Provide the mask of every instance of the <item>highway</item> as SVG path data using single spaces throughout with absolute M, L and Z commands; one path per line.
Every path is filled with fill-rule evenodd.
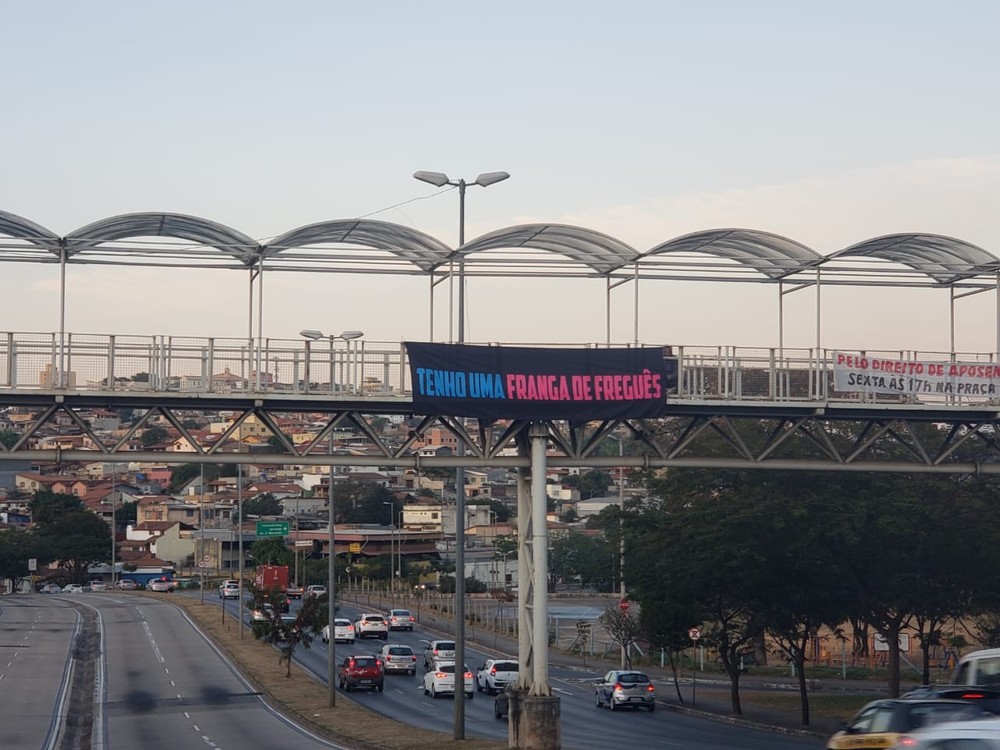
M 278 748 L 285 750 L 346 750 L 293 725 L 267 706 L 216 648 L 196 629 L 183 612 L 166 600 L 110 592 L 72 595 L 18 595 L 3 598 L 0 618 L 5 650 L 10 652 L 0 682 L 0 704 L 4 720 L 0 735 L 0 746 L 7 750 L 64 750 L 84 748 L 175 750 L 179 747 Z
M 550 679 L 554 692 L 561 697 L 562 745 L 565 750 L 602 750 L 620 745 L 625 737 L 630 745 L 695 750 L 778 750 L 823 748 L 822 740 L 789 736 L 706 720 L 667 710 L 652 713 L 627 711 L 613 713 L 595 706 L 593 683 L 604 674 L 604 667 L 587 670 L 550 666 Z M 422 694 L 424 640 L 451 636 L 424 628 L 419 622 L 414 632 L 393 631 L 387 642 L 409 644 L 418 656 L 418 667 L 416 676 L 391 674 L 386 676 L 384 693 L 352 691 L 349 698 L 373 711 L 413 726 L 449 733 L 453 732 L 454 704 L 450 698 L 436 700 Z M 507 723 L 494 718 L 494 698 L 478 691 L 472 701 L 466 701 L 466 735 L 506 741 Z M 327 645 L 317 638 L 309 649 L 299 648 L 296 652 L 297 662 L 324 680 L 327 669 Z M 385 643 L 381 640 L 373 639 L 348 644 L 336 643 L 336 655 L 339 663 L 348 655 L 377 653 Z M 495 654 L 467 644 L 467 665 L 474 671 L 486 659 L 496 655 L 516 658 L 516 654 Z M 352 619 L 363 610 L 345 603 L 340 610 L 341 615 Z M 229 599 L 226 606 L 236 615 L 237 603 Z
M 112 592 L 71 595 L 21 595 L 5 597 L 0 604 L 0 746 L 7 750 L 68 750 L 72 748 L 170 750 L 181 747 L 317 749 L 340 747 L 296 727 L 267 707 L 236 670 L 170 601 L 174 594 L 162 599 Z M 594 706 L 592 685 L 602 671 L 554 666 L 550 670 L 552 687 L 561 698 L 563 748 L 567 750 L 590 750 L 618 746 L 626 737 L 629 745 L 700 750 L 782 750 L 824 747 L 821 740 L 792 737 L 701 719 L 668 710 L 614 713 Z M 416 675 L 386 675 L 384 693 L 351 692 L 349 698 L 377 713 L 414 726 L 452 733 L 454 701 L 423 696 L 421 660 Z M 493 698 L 478 692 L 466 705 L 466 735 L 506 740 L 507 722 L 494 719 Z M 310 648 L 296 651 L 300 664 L 321 678 L 326 678 L 327 646 L 317 639 Z M 424 640 L 448 636 L 419 626 L 414 632 L 393 632 L 389 642 L 407 643 L 422 655 Z M 377 652 L 383 644 L 380 639 L 336 646 L 337 657 Z M 491 655 L 469 643 L 466 660 L 473 669 Z M 356 615 L 359 609 L 346 605 L 341 610 L 346 617 Z M 229 600 L 226 607 L 235 614 L 237 603 Z M 206 601 L 219 602 L 213 593 Z

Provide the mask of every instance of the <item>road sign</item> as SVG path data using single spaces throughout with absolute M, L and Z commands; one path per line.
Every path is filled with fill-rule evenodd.
M 310 540 L 299 540 L 294 543 L 294 547 L 312 547 L 314 543 Z
M 349 553 L 353 554 L 357 554 L 361 552 L 361 544 L 357 542 L 349 543 Z
M 200 568 L 204 568 L 206 567 L 206 563 L 204 561 L 200 561 L 198 564 L 199 569 Z
M 32 572 L 37 570 L 37 558 L 28 558 L 28 570 Z
M 288 536 L 290 530 L 290 525 L 288 521 L 256 521 L 256 536 L 261 537 Z
M 689 629 L 688 634 L 691 640 L 695 641 L 699 640 L 701 636 L 701 631 L 699 627 L 693 627 Z
M 630 603 L 628 599 L 622 598 L 619 602 L 619 609 L 623 614 L 628 612 L 630 607 Z

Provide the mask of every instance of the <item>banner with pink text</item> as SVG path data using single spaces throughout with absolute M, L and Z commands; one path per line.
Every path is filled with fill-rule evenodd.
M 995 398 L 1000 391 L 1000 365 L 988 363 L 939 362 L 889 358 L 856 353 L 835 351 L 834 356 L 834 383 L 836 391 L 893 394 L 925 394 Z
M 573 348 L 540 348 L 406 342 L 410 366 L 414 412 L 420 414 L 445 414 L 493 419 L 563 419 L 582 422 L 603 419 L 654 418 L 665 415 L 667 391 L 676 387 L 678 375 L 677 359 L 662 348 L 643 347 L 611 349 Z

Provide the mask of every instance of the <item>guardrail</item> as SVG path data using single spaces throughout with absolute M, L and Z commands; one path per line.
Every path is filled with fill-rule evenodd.
M 84 392 L 272 395 L 277 394 L 337 398 L 408 399 L 411 394 L 405 344 L 357 340 L 248 339 L 121 335 L 0 332 L 0 392 Z M 678 387 L 668 400 L 683 402 L 849 402 L 878 404 L 981 405 L 985 398 L 947 394 L 921 394 L 919 401 L 911 395 L 840 392 L 834 391 L 832 350 L 806 348 L 794 349 L 646 344 L 678 358 Z M 853 350 L 867 356 L 905 361 L 993 363 L 994 354 Z

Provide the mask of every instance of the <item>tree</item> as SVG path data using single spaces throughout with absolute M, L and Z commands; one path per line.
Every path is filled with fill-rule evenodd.
M 206 483 L 219 478 L 220 474 L 220 469 L 219 465 L 213 464 L 204 465 L 196 464 L 184 464 L 174 468 L 171 472 L 171 476 L 168 488 L 168 491 L 173 494 L 179 493 L 193 478 L 201 476 L 203 470 Z
M 623 612 L 615 605 L 608 605 L 598 619 L 604 627 L 613 641 L 618 644 L 625 654 L 626 668 L 632 668 L 630 647 L 638 641 L 642 634 L 642 630 L 639 619 L 627 612 Z
M 107 523 L 89 510 L 72 510 L 61 514 L 51 521 L 36 528 L 36 533 L 48 559 L 59 560 L 62 568 L 66 570 L 73 582 L 82 583 L 86 580 L 90 566 L 98 563 L 110 561 L 111 537 L 111 529 Z
M 0 444 L 9 449 L 16 444 L 20 437 L 19 433 L 9 430 L 0 430 Z
M 281 611 L 284 594 L 277 590 L 264 590 L 249 582 L 251 609 L 263 613 L 263 619 L 255 621 L 252 626 L 252 631 L 255 637 L 279 649 L 279 664 L 286 664 L 286 678 L 291 678 L 291 665 L 295 651 L 299 646 L 309 648 L 317 633 L 321 631 L 326 623 L 327 598 L 311 596 L 305 597 L 294 617 L 283 617 Z
M 250 550 L 250 555 L 261 565 L 294 565 L 294 554 L 287 546 L 283 537 L 263 537 L 254 542 Z
M 13 581 L 15 585 L 29 575 L 28 564 L 28 559 L 33 557 L 37 558 L 37 544 L 33 534 L 24 530 L 16 528 L 11 528 L 0 532 L 0 579 Z
M 167 440 L 169 433 L 164 427 L 155 426 L 144 429 L 139 440 L 144 447 L 148 447 L 160 444 Z
M 43 525 L 51 523 L 64 514 L 69 512 L 82 510 L 84 506 L 80 498 L 75 495 L 63 493 L 56 493 L 46 490 L 37 491 L 29 504 L 29 509 L 33 523 Z
M 618 556 L 617 548 L 610 545 L 604 535 L 596 536 L 580 533 L 570 533 L 551 540 L 549 558 L 550 590 L 554 589 L 555 582 L 577 582 L 583 587 L 591 587 L 603 592 L 613 591 L 617 582 Z
M 393 515 L 399 511 L 399 503 L 388 489 L 379 484 L 369 481 L 348 480 L 333 486 L 333 498 L 336 523 L 385 524 L 390 515 L 384 504 L 391 503 Z
M 280 501 L 271 493 L 266 492 L 247 499 L 243 501 L 243 505 L 242 512 L 244 517 L 253 516 L 279 516 L 283 514 L 284 509 Z

